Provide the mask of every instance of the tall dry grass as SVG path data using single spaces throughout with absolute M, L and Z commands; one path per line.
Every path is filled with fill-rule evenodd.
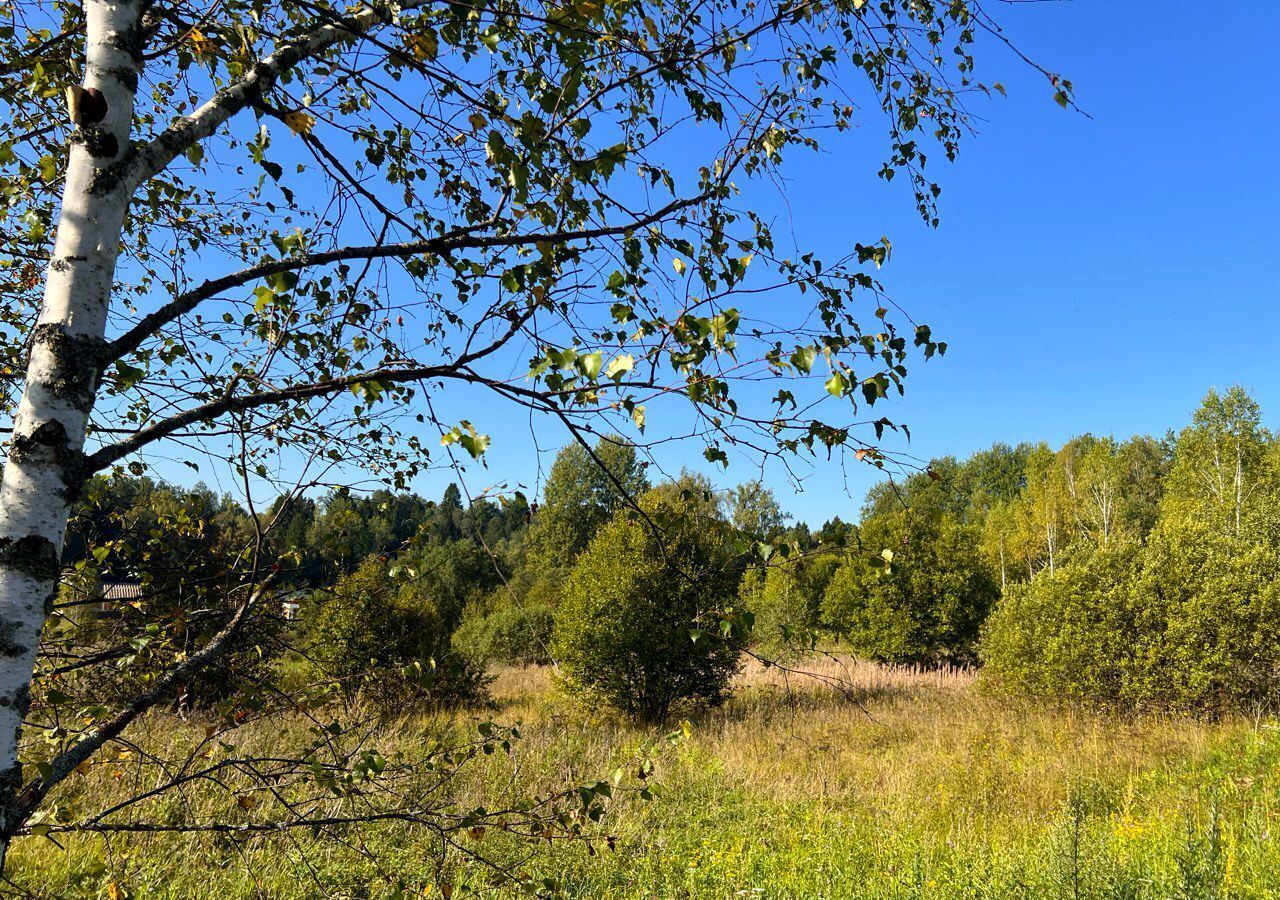
M 1273 838 L 1280 807 L 1280 738 L 1265 722 L 1157 717 L 1122 719 L 1074 709 L 1033 706 L 986 694 L 971 671 L 881 667 L 839 656 L 809 658 L 791 672 L 754 663 L 745 666 L 732 699 L 720 709 L 691 713 L 687 733 L 668 745 L 661 729 L 639 729 L 605 710 L 582 707 L 560 694 L 548 668 L 504 668 L 495 672 L 491 710 L 410 714 L 381 724 L 374 740 L 385 755 L 420 753 L 428 741 L 471 728 L 478 717 L 519 724 L 522 735 L 510 754 L 487 757 L 450 788 L 458 806 L 495 805 L 574 783 L 594 781 L 632 760 L 638 747 L 657 741 L 656 801 L 618 796 L 592 842 L 529 847 L 490 834 L 477 849 L 520 864 L 531 877 L 551 879 L 565 896 L 603 900 L 752 897 L 803 898 L 1098 898 L 1102 900 L 1280 896 L 1280 852 Z M 24 839 L 13 852 L 18 883 L 40 896 L 101 897 L 112 882 L 140 897 L 379 897 L 439 895 L 445 882 L 460 896 L 492 894 L 485 875 L 423 831 L 390 825 L 352 831 L 345 845 L 308 838 L 221 841 L 215 838 L 159 836 L 121 842 L 80 835 L 60 835 L 61 848 L 39 838 Z M 155 777 L 142 760 L 113 760 L 78 777 L 64 803 L 101 802 Z M 233 738 L 241 752 L 268 750 L 276 741 L 305 732 L 305 723 L 285 721 L 246 727 Z M 171 816 L 226 809 L 231 800 L 211 786 L 193 790 L 159 812 Z M 198 741 L 202 726 L 156 716 L 143 723 L 153 741 Z M 175 861 L 206 860 L 198 870 Z

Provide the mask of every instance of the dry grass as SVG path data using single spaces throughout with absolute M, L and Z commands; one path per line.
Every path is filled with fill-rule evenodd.
M 744 687 L 770 686 L 790 690 L 818 690 L 845 689 L 872 695 L 915 692 L 921 689 L 961 690 L 970 687 L 976 679 L 976 670 L 965 667 L 950 666 L 935 668 L 919 666 L 879 664 L 840 654 L 823 654 L 784 666 L 768 665 L 754 659 L 749 659 L 738 681 Z
M 1237 720 L 1209 723 L 1177 718 L 1120 719 L 1074 710 L 1023 705 L 985 694 L 971 672 L 879 667 L 841 657 L 820 657 L 800 665 L 818 679 L 751 663 L 726 706 L 693 716 L 688 736 L 660 754 L 656 777 L 664 792 L 653 804 L 619 798 L 600 829 L 614 837 L 613 850 L 579 844 L 537 849 L 523 867 L 532 876 L 552 878 L 566 895 L 595 900 L 752 897 L 803 898 L 1069 898 L 1280 897 L 1280 853 L 1270 836 L 1280 805 L 1280 737 L 1264 723 Z M 64 836 L 65 852 L 35 838 L 21 842 L 14 854 L 23 883 L 52 896 L 98 897 L 113 879 L 139 896 L 298 897 L 391 897 L 388 869 L 416 895 L 439 879 L 437 848 L 427 834 L 383 826 L 351 835 L 354 851 L 317 841 L 300 846 L 262 840 L 229 847 L 204 838 L 151 838 L 122 850 L 90 837 Z M 546 668 L 504 668 L 494 673 L 495 707 L 478 716 L 521 724 L 522 737 L 509 757 L 497 754 L 454 786 L 459 804 L 488 804 L 602 777 L 663 732 L 630 726 L 602 710 L 581 708 L 559 694 Z M 383 752 L 414 754 L 428 737 L 470 727 L 465 714 L 411 716 L 383 725 L 376 739 Z M 145 776 L 118 763 L 81 778 L 67 803 L 121 793 L 127 786 L 113 771 Z M 240 729 L 235 739 L 240 748 L 267 749 L 301 723 Z M 146 724 L 156 740 L 188 741 L 200 728 L 155 718 Z M 481 888 L 455 854 L 448 866 L 454 884 Z M 196 873 L 171 862 L 194 855 L 219 861 Z M 521 855 L 529 850 L 489 837 L 485 852 Z M 212 790 L 187 802 L 228 805 Z
M 754 658 L 747 659 L 736 683 L 736 689 L 771 688 L 786 692 L 848 692 L 862 696 L 877 696 L 898 693 L 913 693 L 922 689 L 952 691 L 967 689 L 976 681 L 976 670 L 964 667 L 929 667 L 878 664 L 843 654 L 822 654 L 797 662 L 781 665 L 768 665 Z M 554 687 L 554 672 L 551 666 L 499 666 L 492 670 L 490 692 L 496 702 L 503 704 L 548 694 Z

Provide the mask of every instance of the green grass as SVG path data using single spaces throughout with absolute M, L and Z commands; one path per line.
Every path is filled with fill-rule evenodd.
M 658 800 L 619 799 L 589 840 L 530 845 L 496 833 L 466 839 L 471 848 L 518 865 L 532 880 L 551 879 L 567 897 L 609 900 L 688 898 L 1230 898 L 1280 897 L 1280 851 L 1274 831 L 1280 803 L 1280 731 L 1267 722 L 1241 719 L 1209 723 L 1177 718 L 1128 720 L 1029 706 L 986 695 L 962 675 L 941 679 L 900 674 L 885 678 L 861 668 L 855 675 L 873 689 L 863 707 L 809 686 L 783 692 L 775 680 L 753 674 L 726 708 L 694 719 L 691 736 L 666 750 L 657 762 Z M 234 897 L 377 897 L 487 894 L 514 897 L 513 888 L 488 888 L 489 874 L 423 830 L 380 824 L 346 833 L 347 847 L 298 835 L 240 842 L 203 836 L 154 836 L 124 840 L 74 834 L 21 840 L 13 849 L 11 876 L 39 896 Z M 500 678 L 498 721 L 523 721 L 525 735 L 509 758 L 496 754 L 456 786 L 460 803 L 485 802 L 605 775 L 651 735 L 575 708 L 553 694 L 542 674 L 511 672 Z M 121 783 L 141 771 L 115 761 L 83 775 L 63 799 L 69 809 L 126 789 Z M 410 754 L 425 733 L 462 725 L 422 716 L 398 723 L 379 739 Z M 189 802 L 207 812 L 228 799 L 212 791 L 148 811 L 181 819 Z M 154 737 L 180 741 L 179 731 L 203 727 L 157 719 L 147 724 Z M 278 731 L 240 734 L 241 747 L 269 746 Z

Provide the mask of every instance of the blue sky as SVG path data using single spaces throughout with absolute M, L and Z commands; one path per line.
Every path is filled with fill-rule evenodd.
M 1121 436 L 1182 426 L 1207 388 L 1239 382 L 1254 391 L 1271 421 L 1280 421 L 1280 368 L 1274 326 L 1280 322 L 1280 252 L 1275 218 L 1280 205 L 1280 131 L 1266 85 L 1273 81 L 1271 40 L 1280 29 L 1280 3 L 1258 0 L 1216 4 L 1210 15 L 1199 2 L 1065 0 L 991 5 L 1018 46 L 1046 67 L 1072 78 L 1087 118 L 1058 108 L 1043 78 L 997 47 L 987 47 L 978 64 L 984 81 L 1001 80 L 1010 96 L 974 104 L 984 121 L 955 164 L 933 169 L 943 185 L 941 228 L 929 229 L 916 217 L 904 184 L 887 185 L 873 176 L 881 146 L 870 120 L 864 149 L 803 160 L 791 170 L 788 196 L 798 233 L 832 255 L 851 241 L 890 237 L 894 259 L 880 274 L 892 297 L 951 344 L 946 358 L 915 366 L 890 415 L 911 425 L 913 455 L 966 454 L 997 441 L 1045 440 L 1056 445 L 1083 431 Z M 878 479 L 875 470 L 831 464 L 811 468 L 798 495 L 777 472 L 766 472 L 786 508 L 809 523 L 855 514 L 864 490 Z M 528 479 L 528 456 L 495 443 L 492 476 Z M 751 475 L 746 469 L 732 468 L 720 481 Z
M 894 244 L 893 260 L 880 274 L 891 297 L 951 345 L 946 358 L 912 368 L 906 395 L 885 412 L 912 427 L 913 442 L 894 446 L 919 457 L 968 453 L 997 441 L 1045 440 L 1056 445 L 1083 431 L 1121 436 L 1182 426 L 1205 389 L 1239 382 L 1254 392 L 1271 421 L 1280 421 L 1280 371 L 1272 328 L 1279 318 L 1275 214 L 1280 205 L 1280 127 L 1274 114 L 1272 41 L 1280 28 L 1280 5 L 1272 0 L 1236 0 L 1211 7 L 1185 0 L 1052 0 L 988 4 L 1015 44 L 1041 64 L 1074 80 L 1079 104 L 1092 118 L 1059 109 L 1044 78 L 997 45 L 981 48 L 979 77 L 1006 85 L 1008 98 L 976 99 L 972 110 L 984 119 L 955 164 L 936 163 L 931 174 L 943 184 L 941 228 L 929 229 L 916 217 L 905 183 L 886 184 L 875 177 L 885 145 L 874 117 L 835 153 L 794 159 L 785 195 L 798 239 L 829 258 L 886 234 Z M 869 468 L 819 464 L 808 469 L 798 495 L 777 470 L 765 472 L 785 508 L 815 525 L 836 514 L 850 519 L 878 473 Z M 481 405 L 468 413 L 494 440 L 487 470 L 467 477 L 473 492 L 501 480 L 536 489 L 539 456 L 531 451 L 529 426 L 506 410 Z M 422 479 L 417 489 L 436 497 L 451 477 L 445 471 Z M 713 476 L 724 485 L 754 474 L 739 466 Z M 663 465 L 678 470 L 682 451 L 670 450 Z M 564 440 L 548 428 L 544 448 L 551 451 Z M 700 446 L 682 452 L 700 464 Z
M 932 231 L 914 219 L 903 192 L 844 175 L 851 167 L 833 159 L 798 176 L 791 195 L 799 220 L 883 231 L 894 241 L 894 259 L 881 275 L 892 296 L 951 343 L 945 360 L 915 368 L 894 414 L 913 427 L 912 453 L 923 457 L 968 453 L 996 441 L 1045 440 L 1056 444 L 1084 431 L 1122 435 L 1181 427 L 1206 388 L 1239 382 L 1254 391 L 1273 423 L 1280 414 L 1280 377 L 1273 326 L 1280 322 L 1276 212 L 1280 205 L 1280 131 L 1264 86 L 1273 81 L 1271 39 L 1280 27 L 1280 4 L 1259 1 L 1216 4 L 1209 15 L 1202 4 L 1100 0 L 993 5 L 1017 44 L 1048 68 L 1070 76 L 1090 120 L 1052 105 L 1043 82 L 997 52 L 985 53 L 980 72 L 1005 82 L 1010 97 L 978 106 L 987 121 L 954 166 L 941 170 L 943 225 Z M 836 489 L 838 474 L 818 471 L 790 506 L 801 518 L 815 522 L 855 504 Z M 875 478 L 871 472 L 849 473 L 855 498 Z
M 1084 430 L 1122 435 L 1180 426 L 1207 387 L 1238 382 L 1253 390 L 1265 409 L 1278 411 L 1280 380 L 1271 328 L 1278 320 L 1274 213 L 1280 200 L 1280 126 L 1265 112 L 1271 53 L 1264 43 L 1280 24 L 1280 4 L 1261 2 L 1218 4 L 1208 16 L 1202 4 L 1080 1 L 997 6 L 1014 40 L 1037 60 L 1072 77 L 1090 120 L 1047 107 L 1033 78 L 1009 78 L 1010 99 L 987 105 L 990 120 L 945 177 L 943 227 L 931 233 L 879 201 L 867 213 L 883 217 L 897 252 L 885 280 L 894 296 L 952 342 L 945 362 L 917 370 L 898 415 L 914 425 L 914 452 L 924 456 L 971 451 L 998 439 L 1062 441 Z

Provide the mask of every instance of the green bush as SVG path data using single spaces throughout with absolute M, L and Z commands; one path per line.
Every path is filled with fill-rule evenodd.
M 1138 565 L 1138 546 L 1131 544 L 1117 546 L 1057 568 L 1053 573 L 1041 572 L 1033 581 L 1010 585 L 984 626 L 981 647 L 985 676 L 1003 689 L 1044 698 L 1059 698 L 1114 704 L 1124 696 L 1133 677 L 1140 634 L 1129 583 Z
M 465 617 L 453 640 L 454 649 L 465 657 L 478 663 L 499 662 L 520 665 L 543 664 L 551 661 L 550 646 L 555 617 L 554 609 L 547 603 L 518 603 L 507 601 L 486 613 L 482 612 Z
M 1147 563 L 1135 588 L 1139 608 L 1144 614 L 1143 668 L 1150 673 L 1141 695 L 1152 702 L 1184 708 L 1210 709 L 1274 707 L 1280 690 L 1280 556 L 1272 546 L 1224 536 L 1210 536 L 1194 524 L 1181 530 L 1159 529 L 1147 550 Z
M 483 676 L 463 657 L 450 649 L 473 579 L 480 577 L 481 565 L 471 545 L 458 543 L 433 547 L 393 564 L 373 556 L 340 582 L 320 605 L 312 627 L 314 645 L 312 655 L 326 676 L 336 681 L 348 695 L 363 694 L 381 702 L 396 702 L 412 696 L 440 702 L 462 702 L 476 699 L 483 694 Z
M 736 586 L 723 524 L 694 501 L 681 499 L 676 492 L 647 493 L 640 502 L 648 521 L 626 509 L 607 524 L 580 557 L 569 578 L 557 616 L 553 647 L 566 685 L 573 693 L 602 700 L 635 719 L 651 722 L 662 721 L 681 702 L 718 704 L 726 698 L 731 680 L 739 666 L 739 652 L 719 636 L 722 612 L 733 599 Z
M 779 657 L 811 649 L 816 630 L 820 627 L 822 599 L 830 580 L 839 567 L 842 560 L 832 553 L 819 556 L 750 569 L 745 573 L 739 589 L 739 597 L 754 617 L 752 643 L 768 656 Z
M 850 554 L 831 579 L 823 599 L 823 614 L 828 625 L 847 639 L 856 654 L 880 662 L 930 664 L 967 664 L 975 661 L 980 626 L 1000 593 L 993 574 L 980 551 L 978 529 L 956 523 L 947 516 L 902 512 L 875 516 L 860 528 L 861 550 Z
M 990 619 L 982 643 L 987 672 L 998 686 L 1035 695 L 1079 699 L 1132 709 L 1157 708 L 1216 713 L 1232 709 L 1275 707 L 1280 677 L 1280 559 L 1274 550 L 1193 523 L 1163 524 L 1140 550 L 1131 547 L 1102 552 L 1010 590 Z
M 1201 522 L 1186 522 L 1175 527 L 1168 523 L 1156 530 L 1145 551 L 1142 571 L 1131 587 L 1138 626 L 1143 637 L 1138 658 L 1139 670 L 1129 690 L 1135 703 L 1213 712 L 1234 708 L 1275 707 L 1280 680 L 1280 556 L 1273 547 L 1212 530 Z

